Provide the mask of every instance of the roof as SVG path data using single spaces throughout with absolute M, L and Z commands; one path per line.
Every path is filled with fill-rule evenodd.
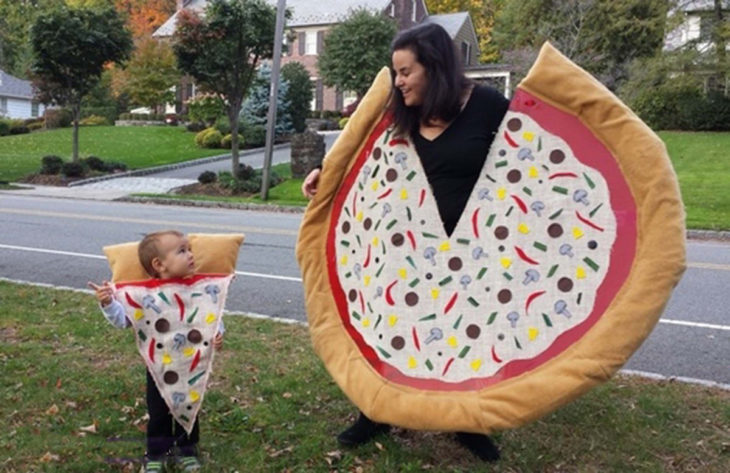
M 679 10 L 686 12 L 714 11 L 714 0 L 692 0 L 682 4 L 679 6 Z M 721 4 L 723 9 L 730 9 L 730 0 L 722 0 Z
M 29 99 L 33 99 L 34 95 L 31 82 L 17 78 L 1 70 L 0 71 L 0 96 Z
M 287 6 L 292 12 L 292 17 L 287 23 L 288 27 L 332 24 L 341 22 L 349 15 L 351 11 L 363 8 L 379 12 L 383 11 L 391 2 L 390 0 L 287 0 Z M 177 12 L 155 31 L 154 36 L 166 37 L 174 34 Z M 207 0 L 188 0 L 184 8 L 201 12 L 207 4 Z M 266 0 L 268 4 L 276 5 L 277 0 Z
M 463 26 L 469 19 L 469 12 L 458 12 L 456 13 L 442 14 L 429 16 L 421 23 L 426 24 L 436 24 L 441 26 L 445 29 L 452 39 L 455 38 Z

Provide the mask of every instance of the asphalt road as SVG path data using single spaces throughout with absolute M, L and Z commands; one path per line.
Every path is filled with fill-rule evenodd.
M 85 289 L 87 280 L 101 281 L 110 275 L 101 251 L 103 245 L 139 239 L 144 233 L 171 226 L 185 232 L 242 232 L 247 235 L 236 266 L 240 274 L 228 295 L 227 310 L 305 321 L 303 297 L 294 250 L 301 215 L 220 209 L 197 208 L 15 196 L 0 194 L 0 277 Z M 669 376 L 678 376 L 730 384 L 730 290 L 730 244 L 692 241 L 688 245 L 688 269 L 673 295 L 660 322 L 648 339 L 627 364 L 625 368 Z

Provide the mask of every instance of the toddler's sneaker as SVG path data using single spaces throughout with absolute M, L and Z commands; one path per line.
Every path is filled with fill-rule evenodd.
M 165 473 L 165 466 L 163 462 L 159 460 L 145 460 L 145 462 L 142 469 L 142 473 Z
M 201 468 L 201 464 L 196 456 L 184 456 L 179 459 L 179 465 L 183 472 L 187 473 L 194 472 L 198 472 Z

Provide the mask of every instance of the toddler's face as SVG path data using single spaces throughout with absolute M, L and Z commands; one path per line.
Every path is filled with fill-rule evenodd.
M 162 264 L 162 269 L 159 275 L 164 279 L 185 277 L 194 274 L 194 260 L 190 245 L 186 237 L 181 237 L 171 234 L 167 234 L 160 237 L 158 244 L 160 255 L 159 259 Z

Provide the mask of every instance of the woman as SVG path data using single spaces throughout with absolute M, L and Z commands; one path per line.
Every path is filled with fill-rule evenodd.
M 451 235 L 465 206 L 482 168 L 495 134 L 508 108 L 509 101 L 493 88 L 474 84 L 466 78 L 450 37 L 442 27 L 427 23 L 402 32 L 391 43 L 393 87 L 389 105 L 397 133 L 412 139 L 432 189 L 446 233 Z M 343 445 L 359 445 L 390 429 L 388 425 L 375 423 L 360 413 L 358 420 L 337 437 Z M 499 451 L 487 435 L 459 432 L 456 439 L 482 460 L 495 462 L 499 457 Z M 306 178 L 302 186 L 302 193 L 310 199 L 316 194 L 320 170 L 315 168 Z

